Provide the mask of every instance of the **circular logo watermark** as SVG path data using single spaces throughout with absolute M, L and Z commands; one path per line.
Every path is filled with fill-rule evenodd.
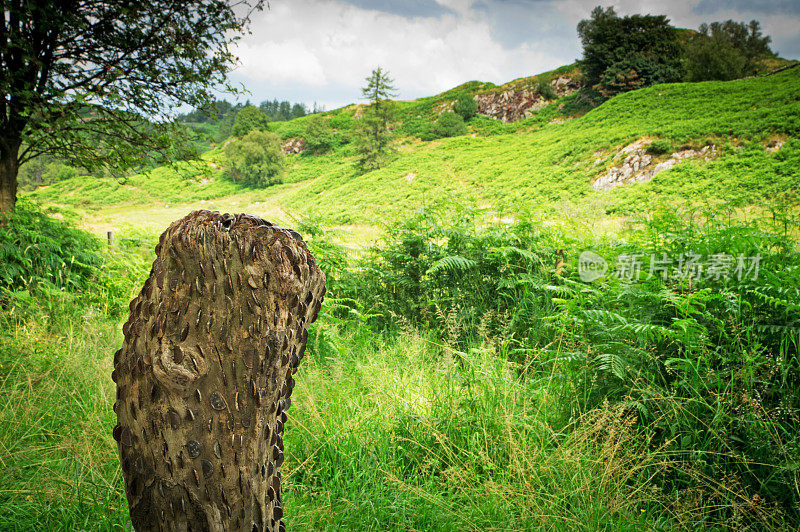
M 607 261 L 601 256 L 591 251 L 584 251 L 579 255 L 578 266 L 578 271 L 580 279 L 585 282 L 591 282 L 604 276 L 608 269 Z

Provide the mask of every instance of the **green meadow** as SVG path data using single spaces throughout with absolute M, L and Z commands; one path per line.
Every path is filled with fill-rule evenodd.
M 800 527 L 800 214 L 800 68 L 767 76 L 732 81 L 656 85 L 617 96 L 587 112 L 572 95 L 558 99 L 526 120 L 506 124 L 480 116 L 468 121 L 468 135 L 422 142 L 414 132 L 458 91 L 399 105 L 397 153 L 388 166 L 362 175 L 355 171 L 353 146 L 342 140 L 326 155 L 289 154 L 283 184 L 251 189 L 225 178 L 223 149 L 212 145 L 199 160 L 117 178 L 76 177 L 25 193 L 0 238 L 0 530 L 128 530 L 129 518 L 114 439 L 112 355 L 120 345 L 129 302 L 147 277 L 158 237 L 170 222 L 196 209 L 254 213 L 299 230 L 327 274 L 328 292 L 297 379 L 286 432 L 285 521 L 291 530 L 794 530 Z M 598 192 L 590 183 L 620 160 L 614 156 L 624 147 L 644 138 L 658 144 L 657 162 L 680 150 L 715 145 L 715 156 L 685 160 L 649 181 Z M 650 256 L 678 258 L 690 254 L 732 257 L 726 275 L 648 275 Z M 578 256 L 589 249 L 609 261 L 608 274 L 590 283 L 580 279 Z M 353 128 L 354 105 L 325 114 L 343 139 Z M 302 135 L 307 117 L 270 125 L 284 139 Z M 625 256 L 639 254 L 646 260 L 639 275 L 617 275 Z M 743 257 L 759 257 L 759 272 L 734 270 Z M 497 90 L 476 82 L 458 90 Z M 112 248 L 104 240 L 108 230 L 115 234 Z

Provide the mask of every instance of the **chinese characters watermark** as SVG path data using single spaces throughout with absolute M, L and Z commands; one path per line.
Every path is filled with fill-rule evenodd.
M 666 253 L 634 254 L 621 254 L 616 257 L 616 268 L 610 272 L 610 277 L 628 281 L 638 281 L 644 274 L 646 279 L 660 278 L 664 280 L 671 278 L 697 281 L 706 280 L 719 281 L 733 279 L 740 280 L 757 280 L 762 259 L 761 255 L 747 256 L 743 254 L 735 255 L 724 253 L 716 253 L 705 256 L 697 253 L 687 252 L 672 257 Z M 608 262 L 601 256 L 591 251 L 585 251 L 580 254 L 578 262 L 578 272 L 582 281 L 590 282 L 602 277 L 609 271 Z

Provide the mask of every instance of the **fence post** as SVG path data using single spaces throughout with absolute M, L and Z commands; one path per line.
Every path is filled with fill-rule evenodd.
M 112 248 L 113 244 L 113 231 L 109 230 L 107 233 L 108 247 L 111 248 Z
M 130 316 L 124 327 L 124 346 L 115 353 L 112 377 L 118 387 L 115 407 L 118 423 L 112 432 L 118 446 L 132 523 L 136 530 L 284 531 L 280 467 L 284 461 L 283 435 L 296 369 L 305 352 L 309 324 L 316 320 L 325 292 L 325 277 L 299 235 L 252 216 L 196 211 L 177 221 L 161 235 L 151 273 L 139 295 L 130 303 Z

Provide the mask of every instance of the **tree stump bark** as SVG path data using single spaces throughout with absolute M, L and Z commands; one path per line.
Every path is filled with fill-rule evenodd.
M 130 304 L 130 316 L 124 327 L 124 346 L 115 353 L 112 378 L 117 384 L 117 400 L 114 406 L 119 422 L 112 431 L 118 447 L 132 522 L 135 530 L 284 531 L 280 467 L 284 460 L 283 431 L 295 381 L 293 376 L 305 351 L 309 324 L 316 320 L 325 292 L 325 277 L 299 235 L 252 216 L 197 211 L 173 223 L 161 236 L 153 267 L 139 295 Z

